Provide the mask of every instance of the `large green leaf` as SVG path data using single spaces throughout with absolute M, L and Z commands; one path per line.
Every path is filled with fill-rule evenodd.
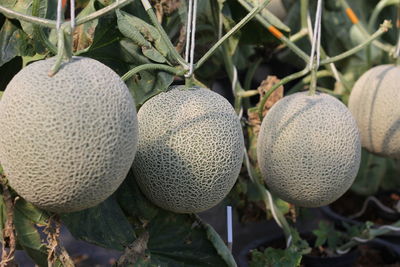
M 363 149 L 362 153 L 361 162 L 360 168 L 355 181 L 352 186 L 351 190 L 360 195 L 366 195 L 366 196 L 375 194 L 378 190 L 382 181 L 386 174 L 387 166 L 386 159 L 375 155 L 370 153 Z
M 29 48 L 28 38 L 26 34 L 11 22 L 10 20 L 6 19 L 0 31 L 0 66 L 1 66 L 8 62 L 12 59 L 17 56 L 22 56 L 27 55 L 32 53 L 32 49 Z
M 158 63 L 162 63 L 166 62 L 165 56 L 168 54 L 168 50 L 161 39 L 160 35 L 154 27 L 148 24 L 142 20 L 125 12 L 121 11 L 117 11 L 117 17 L 118 27 L 121 32 L 124 36 L 128 38 L 136 44 L 141 47 L 143 54 L 150 59 Z
M 62 220 L 74 237 L 78 238 L 91 243 L 107 248 L 119 250 L 123 250 L 125 246 L 131 243 L 135 240 L 135 234 L 133 229 L 113 196 L 112 196 L 95 207 L 87 209 L 82 211 L 61 215 Z
M 17 241 L 20 247 L 25 250 L 28 255 L 40 266 L 47 266 L 47 249 L 46 245 L 42 243 L 42 239 L 37 226 L 44 226 L 44 221 L 47 216 L 40 210 L 36 208 L 22 199 L 19 199 L 16 203 L 14 211 L 14 223 L 17 237 Z M 58 259 L 56 262 L 56 266 L 62 266 L 61 262 Z
M 148 99 L 158 93 L 165 90 L 172 84 L 174 77 L 172 74 L 166 72 L 160 71 L 152 70 L 150 71 L 143 71 L 127 80 L 126 82 L 134 97 L 136 104 L 140 106 Z M 151 63 L 149 59 L 143 56 L 140 47 L 131 41 L 124 39 L 120 41 L 120 46 L 122 47 L 125 60 L 130 63 L 130 69 L 140 65 L 145 64 Z
M 152 204 L 143 196 L 136 183 L 132 172 L 130 172 L 126 180 L 117 193 L 118 201 L 127 216 L 130 216 L 131 221 L 135 224 L 136 228 L 149 233 L 149 238 L 145 255 L 133 266 L 152 266 L 155 264 L 158 266 L 236 266 L 234 259 L 226 246 L 212 227 L 204 223 L 195 215 L 173 213 L 156 207 Z
M 78 55 L 93 58 L 105 64 L 111 68 L 121 76 L 129 70 L 129 66 L 126 64 L 127 60 L 124 54 L 119 42 L 122 37 L 120 33 L 116 27 L 116 21 L 115 17 L 106 17 L 99 19 L 98 24 L 96 28 L 91 46 L 79 51 L 74 54 Z

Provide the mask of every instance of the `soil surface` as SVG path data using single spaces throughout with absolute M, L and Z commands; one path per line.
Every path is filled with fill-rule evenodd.
M 330 206 L 333 211 L 343 216 L 347 216 L 355 214 L 359 212 L 362 208 L 366 197 L 360 196 L 355 194 L 348 191 L 340 198 L 334 202 Z M 400 217 L 400 213 L 394 214 L 389 214 L 384 212 L 373 203 L 370 201 L 366 210 L 363 215 L 354 219 L 360 221 L 371 221 L 378 225 L 389 224 L 396 222 Z M 400 199 L 400 193 L 386 193 L 384 194 L 378 194 L 376 197 L 379 201 L 389 208 L 394 209 L 395 206 Z

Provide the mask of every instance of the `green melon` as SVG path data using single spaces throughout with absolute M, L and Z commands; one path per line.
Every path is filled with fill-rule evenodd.
M 276 103 L 267 114 L 262 123 L 257 145 L 257 154 L 259 167 L 269 189 L 279 197 L 286 201 L 302 207 L 317 207 L 329 204 L 338 198 L 347 191 L 355 179 L 360 163 L 361 149 L 359 131 L 355 121 L 348 109 L 340 101 L 329 95 L 320 93 L 311 96 L 304 92 L 285 97 Z
M 373 68 L 363 74 L 355 84 L 352 90 L 349 100 L 349 108 L 356 120 L 361 133 L 362 145 L 369 151 L 378 155 L 400 159 L 400 67 L 392 65 L 382 65 Z
M 11 186 L 19 195 L 40 208 L 58 213 L 82 210 L 98 204 L 112 194 L 123 181 L 133 161 L 137 146 L 138 125 L 134 102 L 127 87 L 115 72 L 98 61 L 89 58 L 73 57 L 70 62 L 63 64 L 59 72 L 53 77 L 48 76 L 49 70 L 55 62 L 55 58 L 35 62 L 22 69 L 9 83 L 0 102 L 0 123 L 2 130 L 0 134 L 0 161 Z
M 134 161 L 133 168 L 137 182 L 145 195 L 155 204 L 165 209 L 179 213 L 192 213 L 204 211 L 216 205 L 226 196 L 233 186 L 239 174 L 243 158 L 244 142 L 240 121 L 228 101 L 221 96 L 207 89 L 178 87 L 159 94 L 147 101 L 138 112 L 139 128 L 139 140 L 138 151 Z

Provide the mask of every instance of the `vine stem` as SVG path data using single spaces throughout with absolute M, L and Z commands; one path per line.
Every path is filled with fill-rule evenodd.
M 301 0 L 300 2 L 300 6 L 301 24 L 301 28 L 303 29 L 307 29 L 307 17 L 309 4 L 309 0 Z
M 76 20 L 76 26 L 80 25 L 98 18 L 107 14 L 111 12 L 116 9 L 120 8 L 128 4 L 134 0 L 119 0 L 105 7 L 86 16 L 82 18 Z
M 314 64 L 311 70 L 311 77 L 309 90 L 309 94 L 310 96 L 315 95 L 317 87 L 317 72 L 318 70 L 315 64 Z
M 291 43 L 289 42 L 294 43 L 306 36 L 308 35 L 308 30 L 307 28 L 303 28 L 296 33 L 292 35 L 288 38 L 287 39 L 288 41 L 286 42 Z M 282 49 L 286 47 L 288 47 L 286 43 L 282 41 L 282 44 L 277 47 L 276 50 L 277 51 Z M 306 55 L 305 52 L 304 54 Z
M 53 66 L 49 72 L 48 76 L 51 77 L 55 75 L 57 73 L 61 66 L 63 60 L 64 58 L 66 45 L 65 47 L 65 28 L 69 26 L 69 22 L 65 22 L 60 28 L 57 33 L 58 38 L 57 43 L 57 51 L 56 60 Z
M 271 0 L 265 0 L 262 4 L 257 7 L 253 8 L 250 13 L 249 13 L 238 23 L 221 38 L 201 57 L 195 65 L 195 70 L 201 67 L 204 63 L 221 45 L 223 43 L 230 37 L 243 27 L 245 25 L 259 13 Z
M 400 220 L 390 225 L 387 225 L 381 226 L 375 229 L 367 229 L 367 232 L 362 234 L 364 235 L 360 237 L 354 237 L 349 241 L 343 245 L 339 247 L 336 251 L 340 254 L 343 254 L 349 251 L 352 247 L 356 246 L 361 243 L 365 243 L 377 237 L 388 233 L 393 231 L 395 228 L 398 232 L 400 225 Z M 367 236 L 367 238 L 364 237 Z
M 33 23 L 33 24 L 55 29 L 56 27 L 56 22 L 53 20 L 46 19 L 28 15 L 23 14 L 13 10 L 0 5 L 0 13 L 1 13 L 5 16 L 12 19 L 16 19 L 28 22 Z
M 261 121 L 262 121 L 263 117 L 263 109 L 267 100 L 272 93 L 281 86 L 291 81 L 302 77 L 309 73 L 310 71 L 309 67 L 307 66 L 306 68 L 301 71 L 294 73 L 284 78 L 277 83 L 273 86 L 272 86 L 270 90 L 267 91 L 261 100 L 258 109 L 258 114 Z
M 331 57 L 321 61 L 321 65 L 329 64 L 343 59 L 356 53 L 363 49 L 365 47 L 390 29 L 392 26 L 391 22 L 387 20 L 385 20 L 378 30 L 372 35 L 368 36 L 370 37 L 362 43 L 351 49 L 343 53 L 333 57 Z
M 246 98 L 254 96 L 259 95 L 259 91 L 257 90 L 246 90 L 241 92 L 240 93 L 239 91 L 237 95 L 242 98 Z
M 356 25 L 356 26 L 365 37 L 369 37 L 370 35 L 369 33 L 364 26 L 359 20 L 357 16 L 354 13 L 347 1 L 348 0 L 340 0 L 340 1 L 342 5 L 349 17 L 353 24 Z M 375 40 L 371 43 L 375 46 L 388 53 L 390 53 L 392 49 L 392 47 L 377 40 Z M 348 14 L 353 14 L 351 15 Z
M 152 7 L 148 0 L 141 0 L 142 4 L 144 7 L 152 23 L 156 28 L 160 34 L 164 42 L 168 48 L 170 52 L 172 57 L 184 68 L 188 68 L 188 64 L 176 50 L 174 46 L 169 38 L 166 33 L 162 26 L 158 20 L 156 15 L 152 8 Z
M 0 13 L 4 14 L 8 18 L 16 19 L 32 23 L 33 24 L 55 29 L 57 26 L 56 21 L 37 17 L 23 14 L 19 12 L 13 10 L 0 5 Z M 77 26 L 90 21 L 98 18 L 105 15 L 110 12 L 118 8 L 120 8 L 128 4 L 134 0 L 119 0 L 112 4 L 88 15 L 84 17 L 77 20 L 75 25 Z
M 279 40 L 289 48 L 297 55 L 301 58 L 306 62 L 308 62 L 310 57 L 306 54 L 296 45 L 289 39 L 282 34 L 279 35 Z M 256 19 L 264 26 L 269 30 L 272 26 L 267 20 L 260 15 L 256 14 Z M 239 2 L 243 7 L 249 11 L 252 11 L 251 7 L 247 2 L 243 0 L 239 0 Z
M 334 57 L 328 58 L 320 62 L 320 65 L 324 65 L 336 62 L 354 54 L 361 50 L 370 43 L 384 33 L 388 31 L 388 29 L 392 27 L 390 21 L 385 21 L 378 30 L 366 40 L 361 44 L 355 47 L 348 51 L 338 55 Z M 262 117 L 263 108 L 269 96 L 280 86 L 285 84 L 291 81 L 299 78 L 311 72 L 308 66 L 304 69 L 296 73 L 290 75 L 286 77 L 276 84 L 265 94 L 260 102 L 260 106 L 258 108 L 258 113 L 261 121 Z
M 381 0 L 376 6 L 373 11 L 370 17 L 367 28 L 372 31 L 377 20 L 379 15 L 385 7 L 392 5 L 398 5 L 400 4 L 400 0 Z
M 154 64 L 148 63 L 150 64 L 146 64 L 140 65 L 132 69 L 123 75 L 121 78 L 124 81 L 128 80 L 131 77 L 139 72 L 146 70 L 160 70 L 165 71 L 171 73 L 175 75 L 182 75 L 188 70 L 180 69 L 182 68 L 173 67 L 162 64 Z

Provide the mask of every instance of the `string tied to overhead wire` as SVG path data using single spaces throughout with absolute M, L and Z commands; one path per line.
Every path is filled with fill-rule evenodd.
M 197 6 L 197 0 L 189 0 L 188 3 L 188 14 L 187 23 L 186 38 L 185 57 L 185 61 L 189 63 L 188 70 L 188 71 L 185 75 L 186 78 L 193 76 L 194 61 L 195 39 L 196 28 Z
M 320 64 L 320 59 L 321 39 L 321 28 L 322 8 L 322 0 L 318 0 L 316 13 L 315 18 L 315 22 L 313 32 L 312 45 L 310 57 L 309 68 L 311 69 L 313 68 L 318 69 Z
M 72 37 L 74 29 L 76 25 L 75 18 L 75 4 L 74 0 L 70 0 L 70 18 L 71 16 L 70 25 L 70 29 L 68 29 L 68 24 L 64 24 L 63 9 L 63 0 L 58 0 L 57 5 L 57 17 L 56 21 L 57 37 L 57 57 L 56 61 L 51 69 L 48 74 L 50 77 L 56 74 L 60 68 L 64 57 L 71 58 L 72 56 Z M 68 36 L 64 35 L 68 32 Z M 68 42 L 66 44 L 66 37 Z
M 63 0 L 58 0 L 57 7 L 57 18 L 56 20 L 57 30 L 61 30 L 61 26 L 64 20 L 63 15 Z M 74 29 L 76 25 L 75 10 L 75 2 L 74 0 L 70 0 L 70 23 L 72 31 Z

